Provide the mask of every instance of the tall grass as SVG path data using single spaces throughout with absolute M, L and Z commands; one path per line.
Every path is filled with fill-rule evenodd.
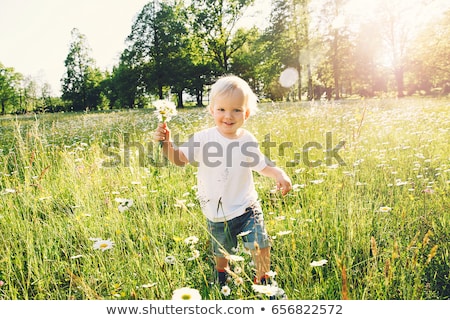
M 165 163 L 151 138 L 156 122 L 151 110 L 101 113 L 44 115 L 0 119 L 0 299 L 170 299 L 173 291 L 181 286 L 199 289 L 204 299 L 254 299 L 259 297 L 251 289 L 253 271 L 249 255 L 241 249 L 237 254 L 244 257 L 246 261 L 233 263 L 232 268 L 240 267 L 244 284 L 230 283 L 231 295 L 226 298 L 213 282 L 213 264 L 204 220 L 195 196 L 195 167 L 180 168 Z M 449 101 L 406 99 L 302 104 L 267 104 L 245 125 L 262 142 L 269 140 L 277 145 L 263 150 L 291 175 L 295 189 L 285 198 L 273 192 L 273 180 L 254 174 L 269 233 L 273 237 L 272 267 L 279 285 L 291 299 L 450 299 L 450 215 L 449 211 L 450 123 Z M 213 124 L 203 108 L 182 111 L 169 124 L 181 142 L 195 131 Z M 337 152 L 345 163 L 326 163 L 325 157 L 341 140 L 346 142 Z M 114 248 L 103 251 L 92 248 L 96 238 L 113 240 Z M 121 199 L 133 200 L 128 210 L 118 210 Z M 191 245 L 183 241 L 190 236 L 199 237 L 198 243 Z M 311 262 L 328 259 L 324 266 L 312 267 Z M 315 148 L 303 150 L 311 142 L 316 142 Z

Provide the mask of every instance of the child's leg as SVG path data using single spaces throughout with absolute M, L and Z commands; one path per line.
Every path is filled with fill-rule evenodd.
M 251 251 L 253 260 L 255 264 L 256 270 L 256 282 L 259 284 L 261 281 L 261 279 L 266 278 L 266 273 L 270 271 L 270 247 L 271 246 L 260 249 L 254 250 Z
M 224 269 L 228 267 L 228 260 L 226 258 L 222 257 L 215 256 L 216 266 L 216 270 L 220 272 L 221 271 L 226 270 Z
M 216 256 L 215 258 L 216 264 L 216 268 L 219 284 L 223 286 L 224 285 L 226 284 L 227 274 L 225 270 L 227 267 L 228 269 L 228 260 L 225 258 Z

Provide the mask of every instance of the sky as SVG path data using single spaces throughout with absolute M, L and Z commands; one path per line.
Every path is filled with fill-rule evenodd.
M 71 30 L 76 27 L 86 38 L 91 51 L 91 56 L 101 70 L 111 70 L 113 66 L 117 64 L 120 54 L 125 48 L 125 39 L 130 34 L 132 25 L 135 17 L 149 0 L 0 0 L 0 61 L 4 66 L 12 68 L 26 77 L 31 76 L 38 84 L 49 83 L 54 94 L 60 94 L 61 84 L 60 80 L 65 72 L 64 61 L 68 54 L 71 41 Z M 270 9 L 270 0 L 259 0 L 259 4 L 266 3 L 266 9 Z

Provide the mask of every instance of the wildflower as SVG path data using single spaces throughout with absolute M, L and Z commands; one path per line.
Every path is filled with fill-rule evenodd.
M 277 273 L 271 270 L 265 273 L 265 274 L 271 278 L 274 278 L 277 274 Z
M 144 284 L 140 286 L 143 288 L 150 288 L 157 285 L 157 283 L 147 283 L 149 284 Z
M 311 262 L 310 265 L 312 267 L 317 267 L 325 265 L 328 261 L 329 260 L 324 259 L 323 260 L 315 261 Z
M 0 280 L 0 286 L 1 288 L 4 284 L 5 286 L 5 282 L 2 280 Z
M 176 107 L 174 103 L 170 101 L 166 100 L 158 100 L 152 103 L 156 107 L 155 113 L 157 116 L 159 121 L 162 122 L 170 121 L 171 118 L 177 114 Z
M 119 204 L 118 209 L 121 213 L 129 209 L 133 204 L 133 200 L 131 199 L 116 198 L 115 201 L 120 203 Z
M 105 251 L 106 250 L 112 249 L 115 244 L 114 242 L 109 239 L 105 240 L 100 239 L 95 242 L 94 241 L 93 247 L 94 249 L 99 250 Z
M 176 258 L 174 256 L 170 255 L 165 258 L 165 263 L 172 265 L 175 264 L 176 260 Z
M 234 282 L 236 286 L 238 286 L 243 285 L 244 281 L 242 277 L 238 277 L 234 279 Z
M 186 203 L 187 200 L 183 199 L 176 199 L 176 203 L 173 205 L 178 208 L 182 208 L 185 209 L 186 207 L 185 203 Z
M 315 180 L 311 180 L 310 182 L 313 184 L 320 184 L 324 182 L 324 180 L 322 179 L 319 179 Z
M 82 257 L 83 255 L 80 254 L 80 255 L 71 256 L 70 259 L 78 259 Z
M 252 287 L 253 290 L 258 293 L 263 294 L 264 294 L 269 297 L 276 296 L 278 293 L 280 289 L 278 287 L 270 285 L 259 285 L 253 284 Z
M 231 293 L 231 288 L 230 290 L 229 286 L 226 285 L 221 288 L 221 293 L 225 296 L 229 296 Z
M 392 209 L 391 207 L 383 206 L 379 208 L 379 212 L 386 213 L 391 211 Z
M 193 250 L 192 252 L 192 256 L 186 260 L 191 261 L 197 259 L 200 255 L 200 254 L 199 250 Z
M 198 290 L 186 287 L 185 287 L 178 289 L 174 290 L 172 297 L 172 300 L 201 300 L 201 296 Z
M 425 188 L 422 192 L 426 194 L 433 194 L 434 192 L 434 190 L 429 187 Z
M 198 237 L 194 236 L 190 236 L 190 237 L 184 239 L 184 243 L 188 245 L 192 245 L 197 243 L 199 241 Z
M 235 274 L 239 274 L 242 273 L 242 268 L 238 266 L 236 266 L 233 271 Z
M 244 261 L 244 258 L 240 256 L 234 255 L 226 255 L 225 258 L 231 262 L 235 262 Z
M 16 193 L 16 190 L 14 189 L 7 188 L 3 190 L 2 193 L 5 194 L 12 193 Z
M 407 181 L 403 181 L 400 179 L 396 179 L 396 184 L 394 185 L 399 186 L 407 185 L 408 183 Z
M 282 236 L 287 235 L 293 232 L 290 230 L 286 230 L 288 231 L 279 231 L 277 234 L 277 235 Z
M 292 186 L 292 190 L 295 191 L 299 191 L 301 189 L 305 188 L 306 185 L 304 184 L 295 184 Z
M 182 238 L 177 236 L 173 236 L 173 240 L 176 242 L 179 242 L 183 240 Z

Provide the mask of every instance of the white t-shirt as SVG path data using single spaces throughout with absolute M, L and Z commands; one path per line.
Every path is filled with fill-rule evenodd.
M 270 163 L 260 151 L 256 138 L 246 129 L 238 139 L 229 139 L 221 135 L 216 126 L 196 133 L 185 143 L 178 148 L 184 154 L 191 164 L 198 166 L 197 178 L 198 196 L 203 213 L 210 221 L 221 222 L 232 219 L 243 214 L 246 208 L 256 203 L 259 198 L 254 186 L 252 170 L 260 172 Z

